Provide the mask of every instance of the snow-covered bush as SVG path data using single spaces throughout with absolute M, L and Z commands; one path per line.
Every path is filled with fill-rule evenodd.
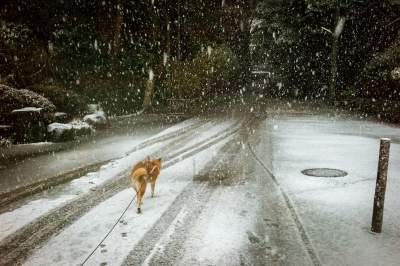
M 53 123 L 49 125 L 48 124 L 47 130 L 49 134 L 51 139 L 54 141 L 65 141 L 72 140 L 79 136 L 87 135 L 93 133 L 93 129 L 88 123 L 79 121 L 75 121 L 73 122 L 64 124 L 62 123 Z
M 98 111 L 98 112 L 91 114 L 87 115 L 82 119 L 87 123 L 93 125 L 105 125 L 107 121 L 107 120 L 103 111 Z
M 83 121 L 95 127 L 102 127 L 106 125 L 107 123 L 107 118 L 105 113 L 101 107 L 100 104 L 90 104 L 87 107 L 88 112 L 89 110 L 89 114 L 85 116 L 84 115 Z
M 43 141 L 45 137 L 47 124 L 52 123 L 52 114 L 55 110 L 55 106 L 47 99 L 40 95 L 28 90 L 18 90 L 4 85 L 0 85 L 0 114 L 1 122 L 12 125 L 13 132 L 12 130 L 13 139 L 18 143 L 22 143 L 39 141 Z
M 54 122 L 64 123 L 68 121 L 68 115 L 66 113 L 62 112 L 58 112 L 54 113 Z
M 46 136 L 46 126 L 52 122 L 53 114 L 45 111 L 44 108 L 38 107 L 28 107 L 30 106 L 22 108 L 13 110 L 9 116 L 13 129 L 13 137 L 17 143 L 24 143 L 37 142 L 44 141 Z
M 45 97 L 53 102 L 59 112 L 64 112 L 71 116 L 75 116 L 83 113 L 86 107 L 86 103 L 83 97 L 75 92 L 69 89 L 64 88 L 62 85 L 50 85 L 42 84 L 40 85 L 34 85 L 29 87 L 29 89 Z
M 34 92 L 24 89 L 20 90 L 4 85 L 0 85 L 0 113 L 11 113 L 12 110 L 19 109 L 29 106 L 29 107 L 33 107 L 42 108 L 44 112 L 54 112 L 56 108 L 53 103 L 46 98 Z

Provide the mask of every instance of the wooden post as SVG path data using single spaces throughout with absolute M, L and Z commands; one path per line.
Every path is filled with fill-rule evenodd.
M 380 148 L 378 168 L 377 178 L 375 191 L 373 211 L 371 231 L 377 233 L 381 233 L 382 229 L 383 217 L 384 205 L 386 186 L 390 147 L 390 139 L 386 138 L 382 138 L 380 141 Z

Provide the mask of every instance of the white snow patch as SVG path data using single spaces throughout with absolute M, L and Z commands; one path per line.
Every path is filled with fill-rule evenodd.
M 34 146 L 46 146 L 54 144 L 53 142 L 49 142 L 45 141 L 46 142 L 38 142 L 30 143 L 20 144 L 12 145 L 15 147 L 19 147 Z
M 53 115 L 56 117 L 62 117 L 67 115 L 67 113 L 63 112 L 57 112 Z
M 50 133 L 52 133 L 58 136 L 61 136 L 66 131 L 72 130 L 72 126 L 71 124 L 55 123 L 51 123 L 53 124 L 49 124 L 47 130 Z
M 96 111 L 95 113 L 84 116 L 83 121 L 89 124 L 94 125 L 103 125 L 107 123 L 107 119 L 105 114 L 104 111 Z
M 61 136 L 65 131 L 78 130 L 91 130 L 91 128 L 89 124 L 85 122 L 79 121 L 75 121 L 73 122 L 64 124 L 62 123 L 53 123 L 49 124 L 47 129 L 49 133 L 52 133 L 56 135 L 57 136 Z
M 154 77 L 154 73 L 152 69 L 149 69 L 148 73 L 149 77 L 148 76 L 149 81 L 153 81 Z
M 23 107 L 25 108 L 17 109 L 13 110 L 12 113 L 23 112 L 39 112 L 44 108 L 30 107 Z
M 346 19 L 343 17 L 341 17 L 338 22 L 335 29 L 334 35 L 337 39 L 340 36 L 343 31 Z

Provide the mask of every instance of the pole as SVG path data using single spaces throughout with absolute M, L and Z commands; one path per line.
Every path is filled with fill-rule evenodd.
M 378 170 L 376 184 L 374 200 L 373 213 L 372 220 L 371 231 L 377 233 L 381 233 L 382 229 L 383 218 L 384 204 L 386 188 L 387 175 L 389 158 L 390 144 L 391 139 L 385 138 L 380 139 L 380 150 L 379 155 Z

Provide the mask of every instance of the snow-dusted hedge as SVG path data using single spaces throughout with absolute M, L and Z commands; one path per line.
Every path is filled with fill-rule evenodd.
M 96 127 L 105 126 L 107 123 L 107 119 L 105 114 L 104 111 L 98 111 L 94 113 L 87 115 L 83 118 L 83 121 L 87 123 Z
M 58 112 L 63 112 L 67 113 L 69 117 L 74 117 L 83 114 L 86 108 L 86 101 L 83 97 L 72 90 L 68 89 L 63 86 L 59 84 L 50 85 L 46 84 L 39 84 L 28 87 L 30 88 L 27 88 L 45 97 L 51 101 L 56 107 Z
M 54 141 L 63 141 L 72 140 L 79 136 L 87 135 L 93 133 L 94 131 L 93 129 L 88 123 L 79 121 L 74 121 L 76 122 L 66 123 L 53 123 L 49 125 L 48 124 L 47 130 L 49 134 L 51 139 Z
M 27 90 L 23 89 L 19 90 L 5 85 L 0 85 L 0 113 L 11 113 L 11 111 L 29 106 L 30 107 L 42 108 L 44 112 L 54 112 L 56 108 L 53 103 L 46 98 L 32 91 Z
M 8 114 L 7 119 L 10 123 L 13 129 L 12 136 L 16 143 L 20 143 L 39 142 L 45 139 L 47 134 L 46 129 L 47 125 L 53 122 L 53 113 L 46 112 L 44 108 L 40 107 L 27 106 L 25 107 L 13 110 Z
M 84 115 L 83 121 L 95 127 L 102 127 L 106 125 L 107 123 L 107 118 L 105 112 L 104 112 L 99 104 L 89 104 L 87 109 L 91 113 L 85 116 Z

